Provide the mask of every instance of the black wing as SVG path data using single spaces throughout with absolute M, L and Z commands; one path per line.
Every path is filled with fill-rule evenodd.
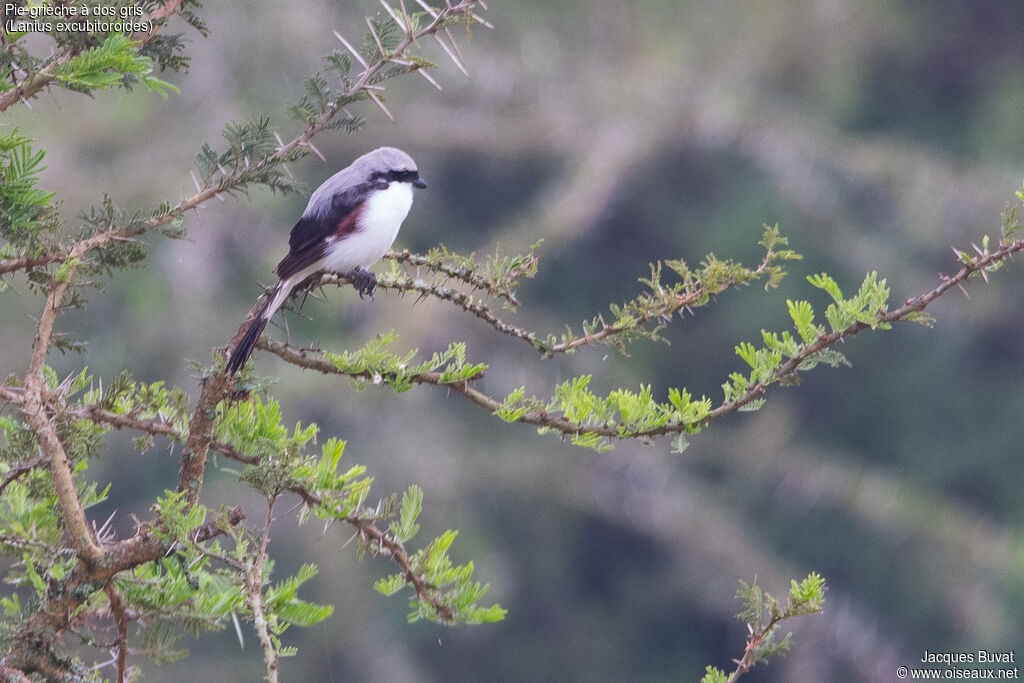
M 364 183 L 332 196 L 330 200 L 331 204 L 327 211 L 307 211 L 308 215 L 304 215 L 295 225 L 290 232 L 289 243 L 290 251 L 295 252 L 303 250 L 335 233 L 336 227 L 345 217 L 356 209 L 365 199 L 368 192 L 373 186 L 369 183 Z
M 292 229 L 289 238 L 290 252 L 278 265 L 275 271 L 280 279 L 284 279 L 314 264 L 324 257 L 328 238 L 333 237 L 342 238 L 355 231 L 358 227 L 356 219 L 361 212 L 367 193 L 373 186 L 367 182 L 332 196 L 330 209 L 318 216 L 315 212 L 310 212 L 299 220 Z

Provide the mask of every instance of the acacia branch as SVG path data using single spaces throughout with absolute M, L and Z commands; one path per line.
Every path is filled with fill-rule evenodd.
M 383 258 L 392 260 L 397 263 L 420 267 L 425 267 L 435 272 L 441 273 L 447 277 L 459 280 L 470 286 L 475 290 L 484 290 L 492 297 L 504 299 L 514 307 L 518 307 L 520 303 L 514 292 L 509 287 L 500 285 L 467 267 L 457 267 L 447 264 L 434 261 L 425 256 L 407 251 L 388 251 Z M 515 282 L 524 277 L 530 277 L 535 270 L 538 259 L 534 256 L 520 268 L 514 270 L 506 275 L 508 281 Z
M 45 464 L 43 457 L 37 457 L 24 464 L 14 467 L 6 473 L 2 483 L 0 483 L 0 497 L 4 492 L 9 485 L 34 469 Z
M 44 254 L 39 256 L 0 260 L 0 275 L 21 270 L 30 270 L 44 266 L 59 260 L 63 260 L 63 254 L 55 255 Z
M 954 287 L 961 288 L 973 276 L 979 274 L 985 276 L 988 269 L 1003 263 L 1024 249 L 1024 239 L 1002 243 L 995 252 L 980 254 L 978 258 L 964 264 L 953 277 L 941 275 L 941 283 L 929 292 L 906 300 L 904 305 L 891 311 L 881 311 L 876 316 L 876 325 L 900 322 L 917 313 L 923 312 L 931 303 Z M 780 365 L 772 378 L 777 381 L 796 373 L 801 364 L 828 348 L 872 326 L 858 321 L 843 330 L 821 335 L 814 343 L 804 345 L 799 353 Z M 714 410 L 696 426 L 701 426 L 722 415 L 735 411 L 763 395 L 767 387 L 759 384 L 751 388 L 740 398 L 733 402 L 723 404 Z
M 92 567 L 83 562 L 76 565 L 62 583 L 63 590 L 47 593 L 42 604 L 18 629 L 7 652 L 0 661 L 0 671 L 39 673 L 52 680 L 63 680 L 66 673 L 65 663 L 54 654 L 55 638 L 69 627 L 72 620 L 97 586 L 103 586 L 121 572 L 158 559 L 166 555 L 168 549 L 166 543 L 154 530 L 154 523 L 140 525 L 134 537 L 104 547 L 102 562 Z M 227 528 L 238 524 L 245 518 L 240 508 L 236 507 L 230 511 L 226 519 L 212 520 L 196 529 L 189 537 L 196 543 L 201 543 L 226 532 Z
M 418 600 L 429 603 L 444 621 L 453 622 L 456 617 L 452 608 L 444 604 L 432 594 L 432 588 L 423 577 L 415 572 L 405 548 L 388 531 L 378 528 L 372 519 L 363 518 L 357 515 L 346 515 L 340 519 L 355 528 L 360 538 L 372 549 L 376 546 L 376 552 L 389 556 L 398 565 L 405 580 L 413 589 Z M 317 508 L 323 504 L 323 499 L 318 495 L 301 486 L 294 486 L 287 489 L 300 497 L 309 508 Z
M 180 429 L 173 421 L 157 418 L 143 418 L 134 413 L 119 413 L 94 405 L 80 408 L 73 408 L 68 412 L 76 418 L 89 420 L 99 424 L 105 424 L 117 429 L 127 429 L 155 436 L 163 436 L 179 442 L 187 441 L 188 429 Z M 210 448 L 234 460 L 252 465 L 260 462 L 257 456 L 246 456 L 229 443 L 213 439 L 210 444 Z M 0 486 L 0 494 L 9 483 L 8 479 L 16 479 L 44 462 L 39 459 L 10 471 Z M 0 400 L 22 404 L 24 396 L 20 388 L 0 387 Z M 52 398 L 49 409 L 54 415 L 60 410 L 56 405 L 56 398 Z
M 441 24 L 451 16 L 471 14 L 472 7 L 477 4 L 478 0 L 463 0 L 457 4 L 438 9 L 432 15 L 432 20 L 426 27 L 414 32 L 407 24 L 405 38 L 389 53 L 382 52 L 374 61 L 367 63 L 340 35 L 336 34 L 365 68 L 354 84 L 341 91 L 341 95 L 348 96 L 358 92 L 365 92 L 369 98 L 380 104 L 379 98 L 374 94 L 373 89 L 371 79 L 388 63 L 403 63 L 405 51 L 421 38 L 434 35 L 441 29 Z M 342 104 L 337 104 L 327 110 L 299 136 L 289 143 L 281 146 L 275 156 L 284 156 L 301 147 L 307 146 L 314 135 L 324 130 L 343 108 Z M 416 70 L 412 67 L 402 64 L 411 70 Z M 389 118 L 393 117 L 384 109 Z
M 50 59 L 46 66 L 22 82 L 12 89 L 0 94 L 0 112 L 6 111 L 10 107 L 20 101 L 26 101 L 33 97 L 55 80 L 53 72 L 56 67 L 71 60 L 79 54 L 78 49 L 71 49 Z M 150 18 L 151 31 L 146 33 L 140 32 L 133 34 L 132 39 L 141 46 L 146 44 L 160 31 L 164 24 L 157 22 L 167 18 L 178 11 L 179 7 L 183 0 L 166 0 L 166 2 L 151 13 Z
M 267 515 L 258 551 L 252 560 L 246 562 L 243 570 L 247 595 L 253 616 L 253 623 L 259 638 L 267 671 L 267 680 L 273 683 L 278 681 L 279 658 L 271 634 L 266 614 L 266 607 L 264 603 L 263 586 L 264 565 L 266 560 L 270 526 L 272 521 L 272 512 L 275 500 L 268 500 Z
M 657 427 L 643 430 L 632 430 L 621 424 L 581 424 L 562 416 L 549 414 L 545 409 L 528 409 L 514 421 L 552 430 L 571 437 L 587 434 L 616 439 L 644 438 L 698 431 L 713 421 L 736 411 L 764 396 L 769 385 L 796 374 L 800 366 L 826 349 L 866 329 L 902 321 L 924 311 L 930 303 L 954 287 L 963 288 L 964 283 L 976 274 L 984 274 L 1024 249 L 1024 239 L 1004 243 L 994 252 L 980 252 L 978 257 L 964 264 L 954 276 L 941 276 L 942 282 L 932 290 L 917 297 L 907 299 L 904 305 L 891 311 L 881 311 L 876 316 L 874 326 L 864 323 L 855 323 L 842 330 L 820 335 L 814 342 L 802 345 L 797 353 L 778 367 L 767 384 L 757 383 L 748 388 L 744 394 L 732 401 L 724 401 L 697 421 L 670 421 Z M 341 375 L 373 380 L 371 372 L 345 373 L 319 353 L 261 339 L 257 346 L 296 366 L 328 374 Z M 501 402 L 471 386 L 467 380 L 442 385 L 492 414 L 504 407 Z M 417 373 L 404 378 L 413 383 L 441 385 L 437 373 Z M 324 281 L 334 283 L 347 282 L 344 275 L 325 274 Z M 379 286 L 387 288 L 388 282 L 379 282 Z
M 73 474 L 69 457 L 46 410 L 43 395 L 46 384 L 42 369 L 52 338 L 54 322 L 61 305 L 73 271 L 73 266 L 59 279 L 53 279 L 38 325 L 29 367 L 24 379 L 23 408 L 26 419 L 44 455 L 48 459 L 63 523 L 76 554 L 89 566 L 95 565 L 102 557 L 102 550 L 94 538 L 87 521 Z M 76 258 L 82 252 L 76 248 L 72 250 L 71 258 Z
M 388 532 L 377 527 L 373 520 L 350 514 L 341 520 L 355 528 L 362 539 L 393 559 L 419 599 L 428 602 L 444 620 L 454 621 L 452 609 L 432 596 L 430 587 L 412 568 L 407 552 Z M 102 578 L 109 579 L 117 572 L 160 557 L 166 550 L 161 541 L 147 528 L 142 530 L 132 539 L 115 544 L 107 549 L 106 556 L 111 565 L 103 571 Z M 170 421 L 140 418 L 129 414 L 116 413 L 97 406 L 91 406 L 70 411 L 76 418 L 87 419 L 119 429 L 124 428 L 181 441 L 188 437 Z M 259 346 L 307 369 L 338 373 L 337 368 L 322 358 L 309 357 L 307 350 L 297 350 L 282 344 L 269 345 L 261 340 Z M 229 443 L 211 440 L 208 448 L 219 452 L 229 459 L 249 465 L 257 465 L 260 457 L 241 452 Z M 211 520 L 194 531 L 190 536 L 197 544 L 224 533 L 220 520 Z M 324 499 L 303 487 L 294 486 L 287 489 L 298 495 L 309 507 L 319 507 Z M 430 372 L 417 374 L 410 380 L 417 383 L 432 384 L 456 388 L 456 385 L 440 383 L 441 373 Z M 0 398 L 17 404 L 23 401 L 23 392 L 11 387 L 0 387 Z M 227 522 L 231 527 L 239 524 L 244 518 L 241 507 L 231 509 Z M 353 376 L 372 379 L 368 373 Z
M 680 293 L 664 292 L 658 306 L 650 308 L 641 315 L 633 317 L 633 325 L 638 326 L 654 320 L 667 318 L 680 311 L 689 310 L 707 297 L 720 293 L 731 287 L 740 285 L 741 281 L 736 278 L 729 278 L 711 292 L 702 282 Z M 569 353 L 581 347 L 597 342 L 604 342 L 613 337 L 622 334 L 630 329 L 621 325 L 604 323 L 600 329 L 587 333 L 581 337 L 552 345 L 543 352 L 549 357 L 556 353 Z M 771 256 L 767 255 L 754 270 L 747 272 L 750 276 L 746 281 L 758 279 L 766 273 L 772 264 Z
M 117 632 L 116 651 L 117 649 L 116 660 L 117 683 L 125 683 L 127 671 L 127 656 L 128 652 L 127 637 L 127 628 L 129 620 L 124 603 L 112 581 L 106 585 L 105 590 L 116 626 Z
M 499 318 L 489 306 L 470 294 L 445 286 L 407 277 L 377 277 L 377 289 L 416 294 L 423 298 L 429 297 L 448 302 L 480 319 L 501 333 L 524 341 L 546 358 L 563 353 L 571 353 L 580 348 L 595 343 L 611 343 L 618 338 L 651 321 L 669 318 L 677 312 L 687 310 L 730 288 L 763 277 L 773 265 L 773 256 L 767 255 L 756 267 L 746 271 L 743 279 L 732 277 L 717 283 L 710 288 L 700 281 L 681 292 L 666 290 L 659 292 L 659 300 L 642 312 L 632 316 L 630 325 L 604 323 L 597 329 L 587 332 L 583 336 L 556 343 L 538 337 L 536 332 L 511 324 Z M 400 263 L 424 266 L 506 299 L 517 306 L 519 300 L 505 295 L 497 286 L 477 274 L 432 263 L 425 257 L 404 252 L 390 252 L 387 257 Z M 336 273 L 323 273 L 296 288 L 296 293 L 325 284 L 340 285 L 352 283 L 348 275 Z
M 95 587 L 106 584 L 118 573 L 160 558 L 167 553 L 166 543 L 154 530 L 154 522 L 141 525 L 133 537 L 101 547 L 95 541 L 85 518 L 67 457 L 53 425 L 60 412 L 53 406 L 56 399 L 44 397 L 41 373 L 37 370 L 26 376 L 25 388 L 0 387 L 0 399 L 21 405 L 26 419 L 37 435 L 44 453 L 49 459 L 58 494 L 63 519 L 75 551 L 84 561 L 78 564 L 64 582 L 62 591 L 46 597 L 39 609 L 20 627 L 0 665 L 0 673 L 16 678 L 20 674 L 38 672 L 55 679 L 61 677 L 62 665 L 53 652 L 54 636 L 67 629 L 73 617 Z M 74 416 L 85 417 L 117 427 L 128 427 L 149 433 L 171 436 L 165 423 L 116 414 L 93 406 Z M 225 532 L 225 526 L 235 526 L 245 518 L 241 508 L 235 507 L 225 520 L 212 520 L 197 528 L 191 535 L 194 542 L 201 543 Z M 45 347 L 52 332 L 55 298 L 64 288 L 56 285 L 50 292 L 36 339 L 36 350 Z M 32 369 L 45 358 L 45 353 L 33 353 Z M 123 671 L 121 655 L 127 651 L 119 637 L 119 670 Z

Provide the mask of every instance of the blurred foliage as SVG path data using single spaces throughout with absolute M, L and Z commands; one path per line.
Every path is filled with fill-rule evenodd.
M 356 394 L 286 369 L 275 392 L 285 405 L 356 444 L 388 491 L 415 479 L 451 520 L 512 618 L 489 631 L 396 630 L 409 611 L 399 604 L 382 620 L 374 597 L 326 595 L 339 577 L 365 571 L 365 586 L 382 574 L 297 535 L 279 570 L 295 575 L 301 558 L 320 553 L 321 575 L 308 580 L 312 600 L 337 604 L 353 621 L 314 627 L 296 678 L 421 679 L 626 678 L 697 680 L 709 662 L 727 662 L 743 649 L 730 600 L 737 578 L 757 571 L 763 585 L 782 585 L 814 568 L 829 578 L 831 607 L 796 638 L 789 655 L 751 673 L 748 680 L 890 680 L 892 671 L 928 650 L 1012 649 L 1024 627 L 1024 502 L 1018 485 L 1021 337 L 1016 264 L 990 284 L 938 304 L 934 330 L 900 325 L 890 334 L 852 340 L 841 349 L 854 368 L 808 378 L 757 414 L 736 415 L 678 457 L 664 443 L 597 454 L 572 451 L 517 425 L 480 425 L 478 413 L 451 407 L 443 387 L 402 406 L 405 430 L 380 426 L 403 397 L 369 390 Z M 310 188 L 364 149 L 386 142 L 412 150 L 432 188 L 418 197 L 398 246 L 488 250 L 498 241 L 513 254 L 544 238 L 539 275 L 519 292 L 530 327 L 553 330 L 555 320 L 587 318 L 608 301 L 628 301 L 643 289 L 634 279 L 660 257 L 693 260 L 711 251 L 749 261 L 761 224 L 778 222 L 810 267 L 780 283 L 779 296 L 823 311 L 836 302 L 805 279 L 825 269 L 845 292 L 876 270 L 896 302 L 925 291 L 957 266 L 949 248 L 997 231 L 999 211 L 1024 174 L 1023 5 L 1016 1 L 852 4 L 798 0 L 679 4 L 525 0 L 491 4 L 489 49 L 463 44 L 472 82 L 448 67 L 440 96 L 426 83 L 386 99 L 398 126 L 376 116 L 358 139 L 321 144 L 328 165 L 308 156 L 291 169 Z M 186 171 L 201 140 L 215 137 L 223 124 L 288 96 L 301 103 L 310 56 L 338 48 L 330 29 L 363 31 L 365 7 L 310 2 L 219 3 L 205 15 L 216 42 L 197 40 L 188 76 L 160 75 L 192 97 L 170 98 L 165 113 L 137 100 L 52 94 L 4 119 L 50 152 L 38 187 L 62 190 L 62 213 L 74 215 L 105 189 L 118 188 L 117 204 L 152 204 L 193 185 Z M 194 386 L 184 360 L 222 343 L 267 280 L 303 200 L 253 192 L 252 201 L 205 208 L 187 242 L 173 243 L 142 275 L 131 275 L 66 322 L 75 337 L 91 339 L 84 360 L 53 359 L 58 371 L 86 361 L 101 376 L 132 366 L 143 380 Z M 394 329 L 426 358 L 445 351 L 451 331 L 490 356 L 486 382 L 529 391 L 581 375 L 603 352 L 552 360 L 535 370 L 529 348 L 495 342 L 483 326 L 425 302 L 415 307 L 380 295 L 372 308 L 339 293 L 287 321 L 294 340 L 330 340 L 331 348 L 358 348 L 382 330 Z M 759 339 L 760 329 L 778 329 L 786 311 L 751 292 L 722 299 L 662 332 L 670 347 L 638 341 L 627 358 L 605 357 L 607 391 L 652 377 L 655 396 L 675 385 L 716 396 L 721 377 L 736 369 L 736 357 L 722 339 Z M 136 466 L 94 464 L 97 477 L 139 497 L 97 504 L 97 518 L 117 509 L 142 514 L 155 492 L 153 470 L 178 457 L 160 440 Z M 21 366 L 35 301 L 14 285 L 0 330 L 2 374 Z M 237 638 L 230 632 L 189 644 L 197 679 L 216 678 Z M 161 167 L 142 175 L 111 149 Z M 262 674 L 235 663 L 240 679 Z

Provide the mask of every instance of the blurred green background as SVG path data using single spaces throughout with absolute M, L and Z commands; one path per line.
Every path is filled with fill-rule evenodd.
M 371 305 L 340 289 L 288 320 L 292 341 L 356 349 L 380 330 L 397 329 L 401 346 L 432 354 L 454 339 L 467 340 L 470 360 L 490 362 L 484 389 L 499 396 L 521 385 L 543 396 L 561 379 L 592 372 L 596 391 L 651 382 L 657 396 L 680 384 L 720 402 L 724 375 L 742 366 L 732 346 L 787 326 L 785 298 L 809 298 L 821 312 L 827 301 L 804 277 L 826 269 L 849 291 L 872 269 L 888 278 L 894 302 L 922 293 L 955 268 L 951 250 L 999 231 L 999 214 L 1024 176 L 1024 6 L 1019 0 L 956 1 L 722 0 L 717 2 L 489 0 L 492 31 L 476 27 L 462 47 L 473 77 L 462 77 L 431 42 L 423 44 L 444 93 L 414 75 L 388 85 L 392 124 L 370 105 L 362 132 L 317 139 L 328 163 L 311 156 L 291 169 L 312 188 L 363 151 L 388 143 L 412 152 L 431 188 L 420 194 L 395 246 L 421 251 L 439 243 L 461 251 L 521 250 L 544 237 L 539 276 L 523 285 L 517 324 L 552 333 L 636 294 L 649 262 L 662 258 L 757 257 L 761 225 L 778 223 L 805 261 L 793 263 L 780 291 L 734 290 L 666 331 L 671 345 L 638 342 L 627 359 L 601 347 L 551 362 L 445 305 L 380 294 Z M 301 655 L 282 664 L 288 680 L 697 680 L 709 663 L 726 669 L 743 650 L 744 627 L 734 619 L 736 579 L 753 580 L 781 597 L 791 580 L 819 570 L 830 585 L 825 615 L 795 621 L 793 651 L 748 675 L 752 681 L 888 681 L 925 652 L 1024 649 L 1024 494 L 1021 487 L 1023 274 L 1015 267 L 934 303 L 937 325 L 859 335 L 843 346 L 853 369 L 815 370 L 795 389 L 773 389 L 762 411 L 728 416 L 673 456 L 667 440 L 595 454 L 496 420 L 440 389 L 354 391 L 346 382 L 303 373 L 257 351 L 256 371 L 282 377 L 274 391 L 290 420 L 319 421 L 324 434 L 347 438 L 346 460 L 368 465 L 379 496 L 420 482 L 426 493 L 421 538 L 457 527 L 456 560 L 471 560 L 509 616 L 502 624 L 470 628 L 405 623 L 406 603 L 371 591 L 388 562 L 357 560 L 345 529 L 296 528 L 283 509 L 273 539 L 280 573 L 314 558 L 323 570 L 306 597 L 337 605 L 335 616 L 316 628 L 286 633 Z M 358 40 L 373 2 L 210 2 L 210 39 L 189 32 L 194 64 L 168 102 L 148 92 L 87 97 L 53 93 L 4 116 L 49 151 L 43 186 L 58 190 L 69 220 L 108 191 L 124 207 L 145 207 L 193 193 L 189 171 L 195 152 L 230 120 L 270 112 L 286 140 L 296 131 L 282 109 L 337 43 L 331 29 Z M 154 236 L 148 268 L 119 277 L 61 327 L 88 340 L 85 356 L 51 359 L 60 373 L 85 365 L 108 379 L 126 367 L 141 381 L 168 380 L 197 393 L 188 364 L 224 344 L 271 275 L 307 197 L 254 192 L 248 200 L 209 203 L 185 221 L 190 240 L 170 243 Z M 127 435 L 116 435 L 89 475 L 114 484 L 111 502 L 93 514 L 101 522 L 112 511 L 125 534 L 156 493 L 174 486 L 178 455 L 164 443 L 140 456 Z M 252 632 L 242 652 L 231 630 L 190 641 L 191 659 L 161 670 L 143 661 L 151 680 L 222 680 L 229 665 L 237 680 L 259 680 L 263 671 Z M 23 373 L 39 301 L 16 279 L 0 311 L 0 371 Z M 205 502 L 244 505 L 251 519 L 261 519 L 261 500 L 215 469 L 206 481 Z

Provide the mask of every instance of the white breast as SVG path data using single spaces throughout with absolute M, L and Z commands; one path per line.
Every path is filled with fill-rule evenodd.
M 411 184 L 406 182 L 392 182 L 388 189 L 376 191 L 367 198 L 359 223 L 359 228 L 355 232 L 332 244 L 322 266 L 324 270 L 345 273 L 357 267 L 367 268 L 380 259 L 393 243 L 404 220 L 408 214 L 413 200 L 413 189 Z

